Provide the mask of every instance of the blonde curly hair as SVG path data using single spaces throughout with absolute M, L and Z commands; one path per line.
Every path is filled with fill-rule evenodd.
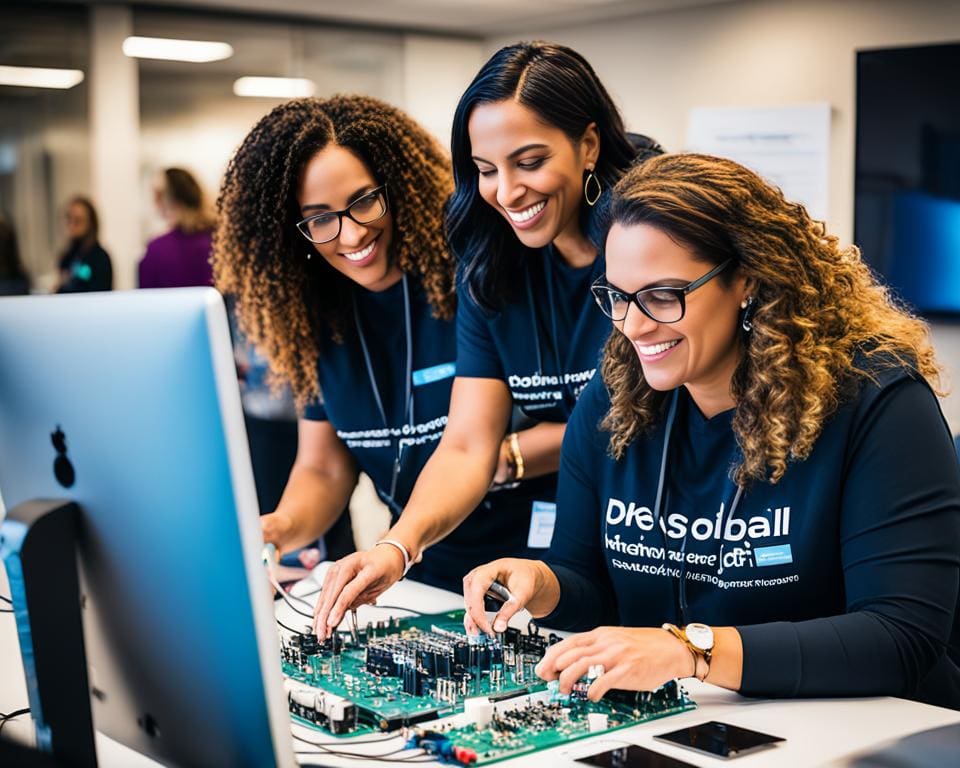
M 628 172 L 615 187 L 610 221 L 626 226 L 645 223 L 663 230 L 707 262 L 718 264 L 731 257 L 737 266 L 718 277 L 728 285 L 738 275 L 752 280 L 757 301 L 750 335 L 742 337 L 742 356 L 731 382 L 731 393 L 736 406 L 732 427 L 742 453 L 742 463 L 733 470 L 734 479 L 743 486 L 753 481 L 779 482 L 791 461 L 808 457 L 827 419 L 838 408 L 849 386 L 885 367 L 905 366 L 922 375 L 940 395 L 940 373 L 926 324 L 902 307 L 874 277 L 855 246 L 842 247 L 800 204 L 792 203 L 753 172 L 730 160 L 698 154 L 674 154 L 652 158 Z M 626 447 L 660 421 L 666 395 L 648 386 L 632 344 L 622 333 L 612 333 L 605 348 L 601 371 L 612 405 L 599 426 L 610 433 L 609 450 L 614 459 L 622 457 Z
M 314 248 L 295 228 L 301 216 L 296 197 L 303 167 L 317 153 L 332 143 L 350 150 L 364 162 L 378 183 L 387 183 L 395 233 L 393 259 L 403 271 L 419 278 L 435 316 L 449 321 L 455 314 L 455 266 L 444 236 L 443 207 L 453 188 L 449 159 L 436 140 L 404 112 L 382 101 L 362 96 L 340 95 L 327 99 L 297 99 L 278 106 L 259 121 L 244 140 L 228 165 L 218 202 L 218 221 L 212 258 L 216 288 L 237 299 L 236 311 L 240 329 L 269 359 L 274 384 L 289 383 L 300 408 L 319 396 L 317 369 L 319 342 L 326 335 L 341 343 L 348 316 L 350 281 L 320 258 L 308 259 Z

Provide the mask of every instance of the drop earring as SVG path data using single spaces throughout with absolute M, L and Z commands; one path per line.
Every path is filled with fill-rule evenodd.
M 602 194 L 602 187 L 592 168 L 590 168 L 584 183 L 584 198 L 588 205 L 592 207 L 598 202 Z M 591 198 L 591 182 L 593 184 L 594 194 Z
M 741 302 L 742 315 L 741 318 L 741 326 L 744 332 L 749 333 L 753 330 L 752 318 L 756 307 L 756 297 L 752 296 Z

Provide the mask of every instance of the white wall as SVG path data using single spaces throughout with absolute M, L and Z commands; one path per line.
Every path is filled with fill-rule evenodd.
M 855 72 L 856 50 L 960 41 L 960 3 L 937 0 L 746 0 L 704 7 L 642 15 L 627 19 L 565 28 L 544 27 L 488 41 L 488 52 L 519 39 L 547 39 L 571 46 L 588 58 L 622 110 L 629 129 L 656 137 L 668 150 L 683 150 L 689 109 L 699 106 L 765 106 L 827 101 L 832 105 L 831 151 L 828 226 L 846 242 L 853 237 L 853 221 L 855 114 Z M 949 378 L 960 387 L 960 327 L 950 324 L 934 324 L 934 340 Z M 960 392 L 944 401 L 944 410 L 955 432 L 960 432 Z
M 404 39 L 404 86 L 403 107 L 437 137 L 445 148 L 449 148 L 453 114 L 460 97 L 475 75 L 486 58 L 483 44 L 477 41 L 408 35 Z

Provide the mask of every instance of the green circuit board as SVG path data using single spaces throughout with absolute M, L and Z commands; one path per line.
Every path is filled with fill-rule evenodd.
M 543 636 L 534 625 L 525 634 L 513 629 L 495 638 L 468 638 L 463 629 L 463 610 L 377 623 L 319 644 L 311 635 L 282 636 L 283 670 L 292 689 L 289 695 L 291 714 L 297 722 L 340 737 L 404 728 L 411 739 L 472 752 L 472 764 L 483 765 L 689 710 L 696 706 L 675 682 L 651 693 L 615 691 L 596 704 L 585 699 L 590 680 L 581 680 L 570 695 L 560 695 L 555 683 L 548 684 L 537 677 L 533 669 L 549 645 L 559 640 L 555 635 Z M 487 708 L 483 719 L 472 723 L 463 712 L 467 701 Z
M 482 727 L 473 724 L 443 731 L 444 735 L 455 745 L 472 749 L 476 755 L 475 765 L 481 766 L 561 745 L 601 733 L 606 733 L 664 717 L 695 709 L 695 705 L 682 690 L 674 691 L 675 682 L 665 690 L 660 697 L 651 698 L 647 704 L 635 704 L 604 699 L 595 703 L 584 700 L 572 701 L 565 705 L 557 705 L 531 703 L 526 709 L 522 706 L 513 713 L 498 714 L 490 724 Z M 590 714 L 606 716 L 606 727 L 591 730 L 589 719 Z
M 451 715 L 463 710 L 463 699 L 475 696 L 505 697 L 544 690 L 547 685 L 533 674 L 534 661 L 531 657 L 502 671 L 498 679 L 490 674 L 477 674 L 457 686 L 441 699 L 437 695 L 427 696 L 405 690 L 401 677 L 370 672 L 367 668 L 368 646 L 390 636 L 423 643 L 438 637 L 460 643 L 467 641 L 463 626 L 463 610 L 449 612 L 401 619 L 389 626 L 366 628 L 358 634 L 357 641 L 345 636 L 343 649 L 337 655 L 328 650 L 306 655 L 308 664 L 293 664 L 288 656 L 283 662 L 283 671 L 289 678 L 348 699 L 358 706 L 360 723 L 385 730 Z

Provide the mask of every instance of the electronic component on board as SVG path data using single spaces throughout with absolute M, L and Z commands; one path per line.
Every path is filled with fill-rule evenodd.
M 281 650 L 291 714 L 302 725 L 317 727 L 338 735 L 404 729 L 407 737 L 440 761 L 465 765 L 482 765 L 687 710 L 695 706 L 674 681 L 655 692 L 611 691 L 597 703 L 587 700 L 588 687 L 604 670 L 595 666 L 574 685 L 572 694 L 560 694 L 558 681 L 544 682 L 534 672 L 548 647 L 559 640 L 556 634 L 545 635 L 532 620 L 524 632 L 512 627 L 493 637 L 485 635 L 468 636 L 462 627 L 463 611 L 371 622 L 355 633 L 338 632 L 322 643 L 311 632 L 281 632 Z

